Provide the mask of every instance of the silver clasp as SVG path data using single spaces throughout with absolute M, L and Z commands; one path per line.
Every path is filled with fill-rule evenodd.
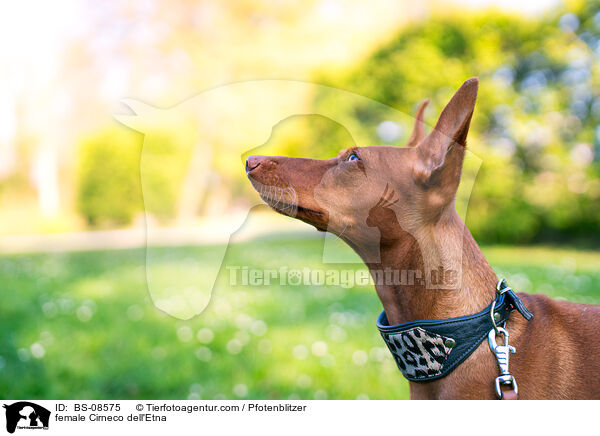
M 497 327 L 498 334 L 504 334 L 504 345 L 497 345 L 496 340 L 496 330 L 491 330 L 488 335 L 488 341 L 490 348 L 497 358 L 500 369 L 502 375 L 509 373 L 509 357 L 510 353 L 515 353 L 516 349 L 508 343 L 509 341 L 509 334 L 505 328 L 501 327 Z
M 502 327 L 497 327 L 489 331 L 488 338 L 488 343 L 491 350 L 496 357 L 500 370 L 501 375 L 495 379 L 496 393 L 500 399 L 502 396 L 502 392 L 500 388 L 500 384 L 511 385 L 518 395 L 518 389 L 516 381 L 509 371 L 509 357 L 511 353 L 515 353 L 516 351 L 515 347 L 509 345 L 509 334 L 507 330 Z M 499 346 L 496 342 L 496 334 L 500 334 L 504 335 L 504 344 Z

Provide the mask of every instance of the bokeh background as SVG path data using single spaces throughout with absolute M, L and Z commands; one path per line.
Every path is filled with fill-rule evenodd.
M 121 103 L 128 97 L 158 108 L 174 107 L 201 92 L 236 82 L 265 79 L 299 80 L 346 90 L 370 98 L 411 116 L 422 99 L 431 98 L 425 121 L 432 125 L 443 106 L 465 78 L 480 76 L 480 91 L 468 147 L 483 162 L 469 200 L 466 221 L 496 271 L 520 291 L 544 293 L 559 298 L 600 305 L 600 1 L 357 1 L 317 0 L 280 2 L 248 0 L 233 3 L 150 0 L 130 3 L 76 1 L 41 3 L 26 1 L 3 6 L 0 15 L 0 120 L 0 396 L 4 398 L 187 398 L 194 399 L 233 398 L 408 398 L 408 389 L 377 333 L 373 322 L 381 307 L 371 287 L 230 286 L 226 266 L 323 268 L 323 238 L 304 225 L 255 207 L 236 241 L 228 246 L 225 262 L 206 312 L 188 321 L 175 319 L 156 309 L 148 295 L 144 230 L 148 219 L 164 232 L 153 250 L 166 250 L 158 265 L 166 276 L 190 272 L 224 247 L 226 240 L 199 245 L 186 230 L 225 216 L 244 214 L 258 201 L 243 172 L 243 155 L 228 147 L 232 135 L 243 136 L 253 128 L 243 116 L 228 125 L 217 122 L 198 136 L 188 124 L 167 117 L 142 134 L 115 121 L 114 114 L 129 114 L 134 107 Z M 264 95 L 264 105 L 283 105 L 291 99 L 307 113 L 331 113 L 363 125 L 364 137 L 352 138 L 345 127 L 319 115 L 295 116 L 278 123 L 266 144 L 248 142 L 248 151 L 262 145 L 261 152 L 327 158 L 355 142 L 402 145 L 411 133 L 411 120 L 381 106 L 341 105 L 333 93 L 317 92 L 300 95 Z M 199 196 L 186 163 L 194 141 L 208 141 L 215 152 L 207 156 L 211 196 Z M 146 218 L 139 165 L 142 146 L 159 159 L 145 171 L 146 181 L 154 186 L 153 208 Z M 352 269 L 363 268 L 347 248 L 338 247 L 340 259 L 346 256 Z M 221 110 L 233 102 L 220 100 Z

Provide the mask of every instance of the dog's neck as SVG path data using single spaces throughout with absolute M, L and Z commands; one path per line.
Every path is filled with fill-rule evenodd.
M 471 234 L 453 208 L 449 209 L 435 224 L 412 232 L 401 232 L 399 237 L 380 245 L 380 263 L 366 263 L 376 284 L 377 292 L 391 325 L 421 319 L 441 319 L 472 314 L 484 309 L 493 300 L 496 282 L 496 276 Z M 382 271 L 399 271 L 395 277 L 401 280 L 382 281 Z M 437 285 L 431 284 L 432 272 L 437 270 Z M 365 252 L 358 249 L 359 254 L 364 258 Z M 445 277 L 445 284 L 441 285 L 442 277 Z M 422 282 L 419 278 L 427 279 Z

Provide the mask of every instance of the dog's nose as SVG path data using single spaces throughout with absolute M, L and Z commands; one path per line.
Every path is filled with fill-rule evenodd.
M 247 158 L 245 165 L 246 173 L 248 174 L 257 168 L 261 163 L 264 158 L 263 156 L 253 155 Z

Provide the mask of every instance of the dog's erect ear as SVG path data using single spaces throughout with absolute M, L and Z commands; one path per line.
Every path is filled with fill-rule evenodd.
M 425 139 L 420 143 L 416 149 L 418 156 L 413 172 L 416 182 L 426 189 L 437 187 L 443 187 L 445 191 L 442 195 L 451 201 L 458 186 L 466 144 L 466 139 L 474 109 L 478 88 L 478 79 L 474 77 L 464 82 L 451 99 L 442 112 L 435 127 Z
M 430 100 L 426 99 L 421 102 L 417 110 L 412 134 L 407 143 L 404 147 L 414 147 L 420 143 L 425 137 L 425 125 L 423 121 L 424 116 L 424 112 Z

